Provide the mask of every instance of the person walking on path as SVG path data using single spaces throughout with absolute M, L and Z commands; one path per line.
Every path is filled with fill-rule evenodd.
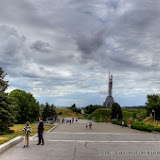
M 92 126 L 92 122 L 90 120 L 89 124 L 90 130 Z
M 29 147 L 29 136 L 31 131 L 32 133 L 32 129 L 30 125 L 29 127 L 29 120 L 28 122 L 27 120 L 26 125 L 23 129 L 25 136 L 25 144 L 23 148 Z
M 43 136 L 44 126 L 43 119 L 41 116 L 39 119 L 38 131 L 38 135 L 39 139 L 38 140 L 38 144 L 36 145 L 40 145 L 42 140 L 42 145 L 44 145 L 44 140 Z
M 128 120 L 127 125 L 130 129 L 131 127 L 131 122 L 129 121 Z
M 122 121 L 122 129 L 124 126 L 124 121 Z

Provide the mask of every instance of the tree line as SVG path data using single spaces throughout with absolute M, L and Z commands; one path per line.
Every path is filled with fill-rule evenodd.
M 58 116 L 55 110 L 55 106 L 54 105 L 50 105 L 47 103 L 44 105 L 42 110 L 40 110 L 40 105 L 31 93 L 28 93 L 22 90 L 18 89 L 13 90 L 12 92 L 8 93 L 4 92 L 7 90 L 8 86 L 8 81 L 5 81 L 4 79 L 7 74 L 6 75 L 1 67 L 0 68 L 0 134 L 8 133 L 11 132 L 10 127 L 14 125 L 14 123 L 18 123 L 22 124 L 26 122 L 27 121 L 33 122 L 38 121 L 38 117 L 41 116 L 46 120 L 47 117 L 51 117 L 54 115 Z

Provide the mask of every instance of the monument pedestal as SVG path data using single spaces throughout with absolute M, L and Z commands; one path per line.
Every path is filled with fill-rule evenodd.
M 104 107 L 112 107 L 112 105 L 114 102 L 114 100 L 112 96 L 108 96 L 105 101 L 104 103 Z

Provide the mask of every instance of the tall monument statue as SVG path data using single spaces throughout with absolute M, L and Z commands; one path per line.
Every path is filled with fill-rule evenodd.
M 112 96 L 112 82 L 113 76 L 112 75 L 110 76 L 109 74 L 109 83 L 108 92 L 109 96 Z
M 112 75 L 111 76 L 109 72 L 109 77 L 108 90 L 108 96 L 103 104 L 104 107 L 112 107 L 112 105 L 114 102 L 114 100 L 112 96 L 112 86 L 113 82 L 112 84 L 113 80 L 113 76 Z

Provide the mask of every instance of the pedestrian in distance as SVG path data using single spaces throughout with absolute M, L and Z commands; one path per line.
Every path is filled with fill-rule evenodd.
M 25 148 L 29 147 L 29 140 L 30 132 L 32 132 L 32 129 L 30 125 L 29 127 L 29 120 L 28 122 L 27 120 L 26 125 L 23 129 L 25 136 L 25 144 L 23 148 Z
M 89 124 L 90 130 L 92 126 L 92 122 L 90 120 Z
M 124 126 L 124 121 L 122 121 L 122 129 Z
M 131 127 L 131 122 L 129 121 L 128 120 L 127 125 L 130 129 Z
M 72 118 L 72 123 L 74 123 L 74 118 Z
M 43 118 L 41 117 L 39 117 L 39 121 L 38 130 L 38 144 L 36 145 L 40 145 L 42 141 L 42 145 L 44 145 L 44 140 L 43 135 L 44 127 Z

